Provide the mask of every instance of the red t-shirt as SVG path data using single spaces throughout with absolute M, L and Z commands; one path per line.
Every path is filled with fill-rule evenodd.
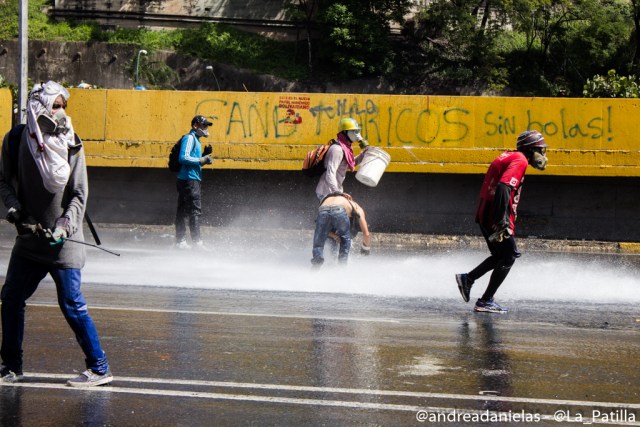
M 517 214 L 517 207 L 519 202 L 521 190 L 528 162 L 524 154 L 518 151 L 507 151 L 502 154 L 492 162 L 485 176 L 481 189 L 480 198 L 476 215 L 476 222 L 480 224 L 488 230 L 491 230 L 494 223 L 494 197 L 498 183 L 503 183 L 512 188 L 509 204 L 509 209 L 510 229 L 514 231 Z

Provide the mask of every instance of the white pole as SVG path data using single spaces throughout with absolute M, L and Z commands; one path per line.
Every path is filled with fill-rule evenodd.
M 19 110 L 18 115 L 20 123 L 26 123 L 26 109 L 28 94 L 28 0 L 20 0 L 19 23 L 19 34 L 20 56 L 18 75 L 19 75 L 19 100 L 18 104 Z

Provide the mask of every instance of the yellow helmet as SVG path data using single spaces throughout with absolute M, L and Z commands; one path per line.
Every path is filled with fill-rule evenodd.
M 339 124 L 339 128 L 338 132 L 340 132 L 352 130 L 361 130 L 360 126 L 358 124 L 355 119 L 351 118 L 344 118 L 340 120 Z

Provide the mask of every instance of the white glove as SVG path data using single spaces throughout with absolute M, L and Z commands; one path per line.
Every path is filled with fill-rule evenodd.
M 56 245 L 61 243 L 68 237 L 69 231 L 68 233 L 69 227 L 69 218 L 65 217 L 61 217 L 56 220 L 54 228 L 51 234 L 51 240 L 50 245 Z

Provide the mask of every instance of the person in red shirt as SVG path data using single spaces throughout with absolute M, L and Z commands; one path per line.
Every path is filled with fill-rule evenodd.
M 517 141 L 516 150 L 504 152 L 492 162 L 486 174 L 482 185 L 475 219 L 487 243 L 491 255 L 470 272 L 455 275 L 459 290 L 465 302 L 469 301 L 471 288 L 475 281 L 488 272 L 493 271 L 484 294 L 475 304 L 474 312 L 506 313 L 508 310 L 499 306 L 493 299 L 497 290 L 505 279 L 516 259 L 521 255 L 517 248 L 514 236 L 515 223 L 517 216 L 517 208 L 520 201 L 520 195 L 527 166 L 530 165 L 539 170 L 545 170 L 547 163 L 546 150 L 548 146 L 540 132 L 530 130 L 519 134 Z

